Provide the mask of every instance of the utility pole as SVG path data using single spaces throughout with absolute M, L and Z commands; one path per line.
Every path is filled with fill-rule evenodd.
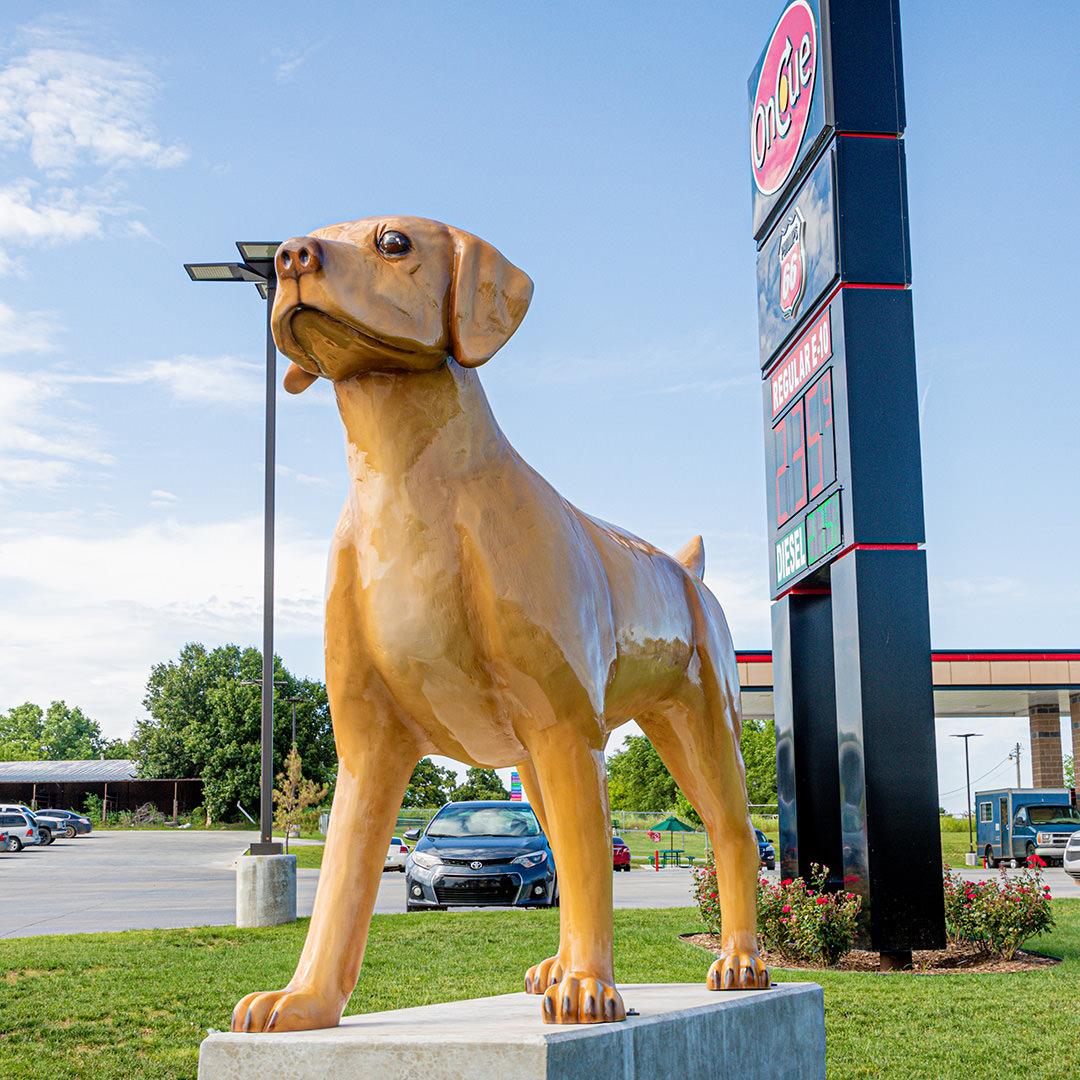
M 1018 741 L 1014 746 L 1014 751 L 1009 754 L 1009 760 L 1015 760 L 1016 766 L 1016 785 L 1017 789 L 1021 789 L 1021 771 L 1020 767 L 1021 753 L 1021 745 Z

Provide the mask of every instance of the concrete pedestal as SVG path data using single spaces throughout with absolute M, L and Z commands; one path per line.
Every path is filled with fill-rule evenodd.
M 244 855 L 237 860 L 236 925 L 240 928 L 270 926 L 296 921 L 296 855 Z
M 627 1008 L 639 1012 L 622 1023 L 589 1025 L 544 1025 L 539 997 L 521 993 L 349 1017 L 338 1028 L 278 1034 L 215 1033 L 202 1042 L 198 1080 L 453 1080 L 748 1080 L 822 1080 L 825 1076 L 825 1032 L 822 988 L 812 983 L 781 984 L 766 991 L 711 992 L 696 984 L 628 984 L 620 987 Z

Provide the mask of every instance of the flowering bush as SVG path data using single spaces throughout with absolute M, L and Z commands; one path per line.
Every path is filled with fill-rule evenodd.
M 719 935 L 721 931 L 721 915 L 718 897 L 714 857 L 710 851 L 705 866 L 692 868 L 692 882 L 691 891 L 707 931 Z
M 1010 960 L 1029 938 L 1040 935 L 1054 926 L 1049 886 L 1043 885 L 1040 870 L 1046 864 L 1034 855 L 1019 875 L 1009 877 L 1003 867 L 997 879 L 981 882 L 965 881 L 946 866 L 944 870 L 944 884 L 946 931 L 950 941 L 975 944 L 982 952 Z
M 777 951 L 790 962 L 816 962 L 832 966 L 852 948 L 861 901 L 853 893 L 826 893 L 822 891 L 827 869 L 816 865 L 809 885 L 802 879 L 786 880 L 776 885 L 760 877 L 757 886 L 757 920 L 759 937 L 765 948 Z M 718 934 L 722 931 L 714 865 L 711 858 L 704 868 L 695 868 L 692 892 L 707 931 Z
M 765 947 L 779 952 L 785 959 L 795 962 L 817 962 L 829 966 L 835 965 L 853 946 L 862 899 L 850 892 L 823 892 L 827 868 L 815 864 L 809 884 L 801 878 L 783 880 L 777 886 L 759 877 L 757 889 L 758 931 Z

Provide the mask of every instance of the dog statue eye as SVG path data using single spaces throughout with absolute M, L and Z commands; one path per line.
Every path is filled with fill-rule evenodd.
M 404 255 L 411 250 L 411 244 L 408 238 L 402 233 L 395 230 L 387 230 L 378 237 L 377 244 L 378 249 L 384 254 L 392 256 Z

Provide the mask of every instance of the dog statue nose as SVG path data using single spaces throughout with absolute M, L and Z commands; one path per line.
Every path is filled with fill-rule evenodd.
M 324 251 L 320 241 L 313 237 L 301 237 L 284 242 L 278 249 L 275 260 L 277 277 L 281 279 L 286 278 L 298 278 L 303 275 L 320 271 L 324 263 Z

